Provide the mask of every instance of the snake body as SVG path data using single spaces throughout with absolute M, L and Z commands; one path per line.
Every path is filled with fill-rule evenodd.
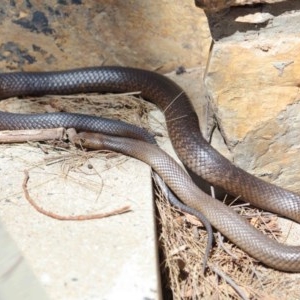
M 92 149 L 103 149 L 117 151 L 134 157 L 150 165 L 160 177 L 164 179 L 166 183 L 171 189 L 180 199 L 184 199 L 185 204 L 199 211 L 206 216 L 213 226 L 242 249 L 255 258 L 261 261 L 267 265 L 276 269 L 293 272 L 300 272 L 300 246 L 289 246 L 281 244 L 267 237 L 253 227 L 243 218 L 221 202 L 209 196 L 203 192 L 196 186 L 192 180 L 172 158 L 156 146 L 140 141 L 128 138 L 117 137 L 113 137 L 97 133 L 87 133 L 83 132 L 78 134 L 78 143 L 83 146 Z
M 213 185 L 221 187 L 231 195 L 238 196 L 256 206 L 300 222 L 300 197 L 296 194 L 260 180 L 235 166 L 212 148 L 202 135 L 199 126 L 198 118 L 186 93 L 176 84 L 165 76 L 149 71 L 132 68 L 114 67 L 98 67 L 56 72 L 45 72 L 27 73 L 21 72 L 0 74 L 0 99 L 16 96 L 54 94 L 72 94 L 82 92 L 125 92 L 140 91 L 143 98 L 156 104 L 165 114 L 168 131 L 174 148 L 182 162 L 191 170 Z M 235 213 L 214 201 L 208 201 L 205 205 L 209 211 L 201 210 L 212 223 L 217 228 L 232 241 L 259 260 L 271 266 L 282 270 L 298 272 L 300 268 L 299 248 L 281 245 L 264 237 L 243 220 L 236 217 Z M 127 124 L 119 128 L 119 125 L 113 122 L 101 129 L 95 117 L 72 114 L 49 114 L 29 115 L 0 112 L 0 129 L 14 129 L 47 128 L 62 126 L 75 128 L 82 131 L 100 131 L 106 134 L 145 139 L 143 129 L 137 129 Z M 186 199 L 182 194 L 184 202 L 192 207 L 199 207 L 194 200 Z M 172 177 L 180 187 L 181 178 L 172 171 Z M 270 245 L 270 250 L 265 251 L 258 245 L 262 243 Z M 220 219 L 221 225 L 216 223 L 216 219 Z M 266 257 L 271 256 L 272 262 Z M 225 233 L 226 228 L 230 231 Z

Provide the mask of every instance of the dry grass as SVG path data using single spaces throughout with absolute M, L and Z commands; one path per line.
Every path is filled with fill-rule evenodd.
M 201 223 L 194 217 L 188 214 L 180 212 L 169 204 L 157 187 L 156 192 L 156 201 L 159 217 L 159 240 L 161 260 L 161 268 L 164 281 L 165 299 L 299 299 L 300 295 L 299 285 L 300 281 L 290 274 L 285 274 L 265 267 L 228 241 L 223 239 L 219 234 L 215 233 L 216 243 L 210 256 L 206 273 L 202 275 L 202 261 L 206 243 L 207 234 Z M 249 219 L 250 223 L 273 238 L 279 237 L 281 232 L 277 225 L 277 217 L 268 213 L 263 213 L 256 209 L 241 205 L 233 208 Z

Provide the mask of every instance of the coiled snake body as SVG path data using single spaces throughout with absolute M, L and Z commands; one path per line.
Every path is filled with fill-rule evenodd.
M 54 94 L 72 94 L 82 92 L 124 92 L 141 91 L 141 96 L 157 105 L 165 114 L 168 131 L 174 148 L 182 162 L 194 172 L 213 185 L 221 187 L 231 195 L 238 196 L 256 206 L 300 222 L 300 197 L 296 194 L 265 182 L 247 173 L 234 165 L 214 150 L 202 136 L 197 116 L 187 95 L 179 86 L 169 79 L 159 74 L 149 71 L 131 68 L 113 67 L 101 67 L 97 68 L 89 68 L 58 72 L 16 73 L 0 74 L 0 99 L 16 96 Z M 167 162 L 172 166 L 171 171 L 163 171 L 161 175 L 183 202 L 200 211 L 208 218 L 212 225 L 240 247 L 257 259 L 268 265 L 277 269 L 293 272 L 300 272 L 300 247 L 282 245 L 266 237 L 253 228 L 245 221 L 224 205 L 204 194 L 199 194 L 177 171 L 173 161 Z M 79 130 L 86 131 L 102 132 L 110 135 L 123 135 L 133 138 L 144 139 L 144 131 L 128 124 L 120 126 L 112 120 L 102 126 L 95 117 L 72 114 L 49 114 L 29 115 L 0 112 L 0 129 L 17 129 L 65 127 L 73 127 Z M 147 160 L 143 155 L 144 143 L 138 151 L 141 159 Z M 191 189 L 195 196 L 187 199 L 187 188 Z M 164 165 L 168 159 L 164 158 L 157 163 Z M 128 145 L 123 150 L 121 146 L 119 151 L 129 152 Z M 178 191 L 175 186 L 180 186 L 183 191 Z M 158 154 L 153 150 L 152 157 Z

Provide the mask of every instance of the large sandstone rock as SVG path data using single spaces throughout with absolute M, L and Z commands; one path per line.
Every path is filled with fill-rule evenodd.
M 37 1 L 7 1 L 2 6 L 3 15 L 0 20 L 0 32 L 1 36 L 0 51 L 0 70 L 45 70 L 98 65 L 119 65 L 141 67 L 162 72 L 171 71 L 182 65 L 189 67 L 201 64 L 206 58 L 210 41 L 210 36 L 205 15 L 201 10 L 196 8 L 192 0 L 183 3 L 174 1 L 123 1 L 119 0 L 99 1 L 63 0 Z
M 300 31 L 298 25 L 300 21 L 300 11 L 292 10 L 278 13 L 271 9 L 267 11 L 273 18 L 258 30 L 237 32 L 220 40 L 214 44 L 206 78 L 207 87 L 211 102 L 221 133 L 226 145 L 236 164 L 265 179 L 299 192 L 300 168 L 300 145 L 299 134 L 300 126 L 299 83 L 300 63 L 299 59 L 300 45 Z M 294 1 L 296 9 L 298 4 Z

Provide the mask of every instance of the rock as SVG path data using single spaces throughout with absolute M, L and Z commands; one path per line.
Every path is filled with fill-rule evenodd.
M 272 4 L 263 4 L 251 6 L 247 5 L 243 6 L 231 7 L 218 12 L 210 11 L 206 11 L 207 16 L 212 37 L 216 41 L 227 37 L 230 39 L 238 40 L 238 39 L 242 40 L 247 39 L 248 35 L 254 32 L 261 34 L 261 32 L 276 34 L 282 34 L 282 31 L 295 31 L 297 27 L 295 23 L 289 20 L 289 16 L 293 19 L 296 12 L 300 10 L 300 2 L 296 1 L 286 1 Z
M 195 0 L 195 5 L 207 11 L 218 11 L 227 8 L 231 6 L 235 6 L 250 5 L 264 3 L 270 3 L 270 4 L 274 3 L 283 2 L 287 0 L 228 0 Z
M 172 71 L 180 66 L 190 67 L 201 64 L 205 61 L 210 43 L 210 36 L 205 15 L 201 10 L 197 9 L 192 1 L 185 3 L 170 1 L 128 1 L 114 0 L 85 3 L 81 1 L 65 1 L 51 0 L 46 2 L 32 1 L 9 1 L 2 6 L 3 12 L 0 22 L 0 33 L 2 38 L 0 45 L 0 69 L 5 70 L 49 70 L 62 69 L 86 66 L 113 65 L 134 66 L 162 72 Z
M 211 104 L 223 138 L 236 164 L 245 169 L 267 180 L 299 192 L 300 188 L 298 182 L 300 178 L 300 148 L 299 133 L 300 127 L 299 80 L 300 64 L 298 60 L 300 48 L 300 33 L 298 25 L 300 20 L 300 11 L 292 10 L 277 14 L 275 10 L 265 11 L 274 16 L 272 21 L 259 30 L 240 32 L 227 36 L 215 43 L 212 51 L 206 78 L 207 89 L 210 94 Z

